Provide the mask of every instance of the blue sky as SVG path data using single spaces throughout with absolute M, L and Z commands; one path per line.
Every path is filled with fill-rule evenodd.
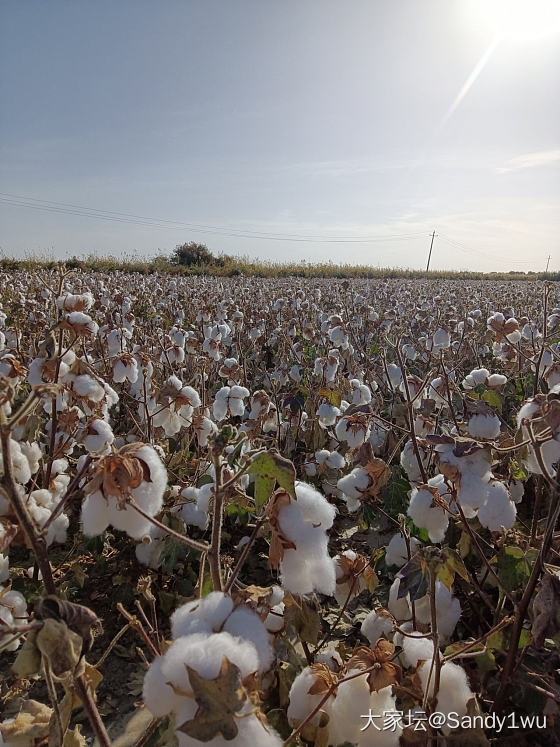
M 4 0 L 0 6 L 0 248 L 10 256 L 45 249 L 59 257 L 85 252 L 154 254 L 191 239 L 204 241 L 212 250 L 268 259 L 332 260 L 386 266 L 424 266 L 432 229 L 436 230 L 432 267 L 447 268 L 542 270 L 550 253 L 552 269 L 559 269 L 560 185 L 560 36 L 538 9 L 539 0 L 515 0 L 521 22 L 513 33 L 483 8 L 496 0 L 283 0 L 160 0 L 66 0 Z M 466 80 L 486 52 L 488 60 L 462 99 L 452 108 Z M 68 204 L 95 209 L 87 217 Z M 523 33 L 533 23 L 536 39 Z

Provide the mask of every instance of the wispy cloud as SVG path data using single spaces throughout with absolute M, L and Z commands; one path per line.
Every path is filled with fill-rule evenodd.
M 548 166 L 560 162 L 560 149 L 553 149 L 555 150 L 542 151 L 524 154 L 515 157 L 506 162 L 504 166 L 497 169 L 497 173 L 508 173 L 524 169 Z

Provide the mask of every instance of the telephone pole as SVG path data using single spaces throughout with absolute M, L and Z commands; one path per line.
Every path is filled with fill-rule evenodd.
M 551 255 L 549 255 L 547 261 L 547 263 L 545 272 L 548 272 L 549 264 L 551 257 Z
M 430 271 L 429 270 L 430 263 L 435 235 L 435 230 L 434 230 L 431 237 L 431 241 L 430 246 L 428 259 L 427 263 L 426 272 Z

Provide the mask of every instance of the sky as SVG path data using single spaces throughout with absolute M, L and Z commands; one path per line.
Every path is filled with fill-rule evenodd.
M 500 0 L 162 0 L 1 0 L 0 19 L 0 251 L 11 257 L 40 253 L 61 258 L 88 253 L 149 256 L 170 253 L 176 245 L 193 240 L 205 243 L 212 251 L 270 260 L 333 261 L 387 267 L 425 267 L 432 234 L 435 230 L 431 269 L 533 270 L 560 270 L 560 4 L 557 0 L 509 0 L 516 12 L 500 16 Z

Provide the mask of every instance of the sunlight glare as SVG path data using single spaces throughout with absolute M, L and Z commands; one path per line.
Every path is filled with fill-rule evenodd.
M 485 0 L 478 4 L 478 13 L 483 21 L 489 24 L 495 33 L 506 39 L 521 41 L 533 41 L 560 32 L 560 0 Z

